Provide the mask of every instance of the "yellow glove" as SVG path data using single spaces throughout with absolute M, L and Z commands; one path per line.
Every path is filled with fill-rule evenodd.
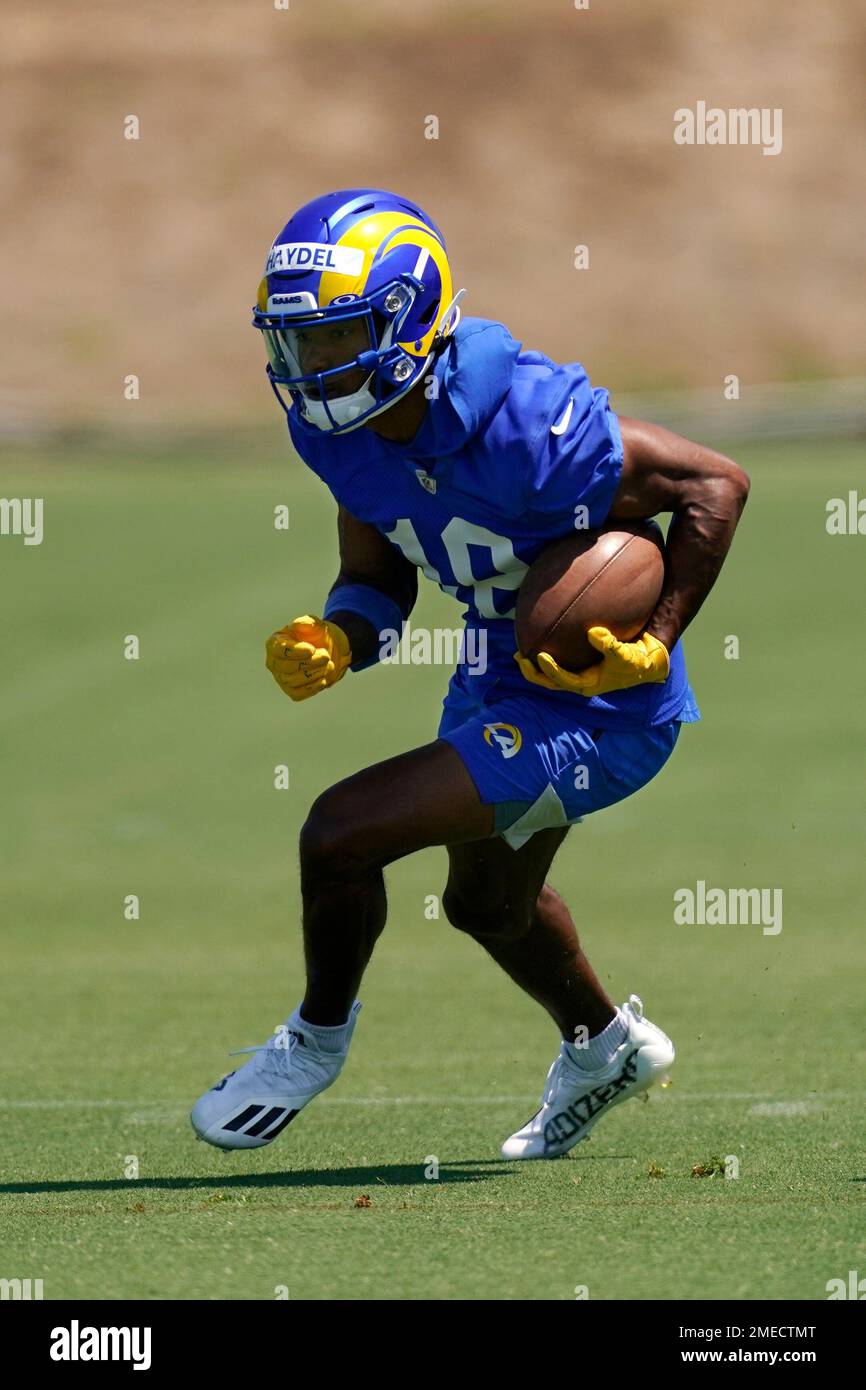
M 302 615 L 270 636 L 266 643 L 266 665 L 283 691 L 295 702 L 307 699 L 341 680 L 352 659 L 348 636 L 336 623 L 314 616 Z
M 601 662 L 575 674 L 564 669 L 546 652 L 539 652 L 536 666 L 519 652 L 513 656 L 526 680 L 548 689 L 568 691 L 588 697 L 628 688 L 641 684 L 662 682 L 667 678 L 670 668 L 668 651 L 660 641 L 646 632 L 633 642 L 620 642 L 605 627 L 598 626 L 588 629 L 587 636 L 592 646 L 604 654 Z

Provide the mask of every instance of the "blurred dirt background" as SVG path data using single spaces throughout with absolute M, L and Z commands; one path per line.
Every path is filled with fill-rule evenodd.
M 5 0 L 0 30 L 2 369 L 0 419 L 27 427 L 102 427 L 126 423 L 231 428 L 274 408 L 264 380 L 262 346 L 247 321 L 267 249 L 293 208 L 326 189 L 364 185 L 395 188 L 426 206 L 445 232 L 467 313 L 504 319 L 518 338 L 563 360 L 582 359 L 595 381 L 623 390 L 718 385 L 730 371 L 751 382 L 855 375 L 863 371 L 864 10 L 851 0 L 833 4 L 628 0 L 577 10 L 566 0 L 521 3 L 292 0 L 286 11 L 267 0 L 158 0 L 132 5 L 93 0 Z M 754 147 L 680 147 L 673 142 L 674 110 L 702 100 L 711 106 L 783 108 L 783 151 L 770 158 Z M 140 376 L 141 400 L 124 402 L 123 377 Z M 589 246 L 590 269 L 574 270 L 574 247 Z M 140 140 L 124 139 L 124 117 L 140 120 Z M 425 119 L 438 117 L 439 139 L 425 139 Z

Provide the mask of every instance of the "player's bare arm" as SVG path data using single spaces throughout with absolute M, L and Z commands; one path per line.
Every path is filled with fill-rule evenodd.
M 663 512 L 674 513 L 666 541 L 666 574 L 662 594 L 646 630 L 670 651 L 702 605 L 720 572 L 749 492 L 749 477 L 729 458 L 654 424 L 619 416 L 624 453 L 620 484 L 611 508 L 610 518 L 626 520 L 650 517 Z
M 719 574 L 748 495 L 749 478 L 735 462 L 713 450 L 650 423 L 619 416 L 624 455 L 619 483 L 608 514 L 608 522 L 635 522 L 669 511 L 673 516 L 665 546 L 665 574 L 659 598 L 640 635 L 629 641 L 619 640 L 606 626 L 595 626 L 587 631 L 588 644 L 603 654 L 601 663 L 582 669 L 559 663 L 549 651 L 541 651 L 534 662 L 519 652 L 515 656 L 523 676 L 532 684 L 588 696 L 598 696 L 640 685 L 666 682 L 670 673 L 670 654 L 690 621 L 694 618 Z
M 338 511 L 338 530 L 340 570 L 330 593 L 344 585 L 362 583 L 394 600 L 406 617 L 410 613 L 416 601 L 418 588 L 418 571 L 376 528 L 357 519 L 341 505 Z M 375 653 L 379 643 L 379 636 L 371 622 L 358 614 L 338 608 L 330 614 L 330 621 L 338 624 L 346 632 L 354 661 L 363 661 Z

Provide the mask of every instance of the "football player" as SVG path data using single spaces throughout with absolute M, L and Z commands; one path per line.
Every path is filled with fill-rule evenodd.
M 672 753 L 682 724 L 699 719 L 679 640 L 717 578 L 747 496 L 749 479 L 733 461 L 657 426 L 617 416 L 578 363 L 559 364 L 516 341 L 501 322 L 462 316 L 441 231 L 420 206 L 385 190 L 355 189 L 320 196 L 293 215 L 271 247 L 253 318 L 267 349 L 269 381 L 285 411 L 294 450 L 332 492 L 338 508 L 339 573 L 319 614 L 303 612 L 266 641 L 266 663 L 281 690 L 295 703 L 324 696 L 347 677 L 353 680 L 379 660 L 385 633 L 401 632 L 416 599 L 418 570 L 465 606 L 466 627 L 486 643 L 486 672 L 456 665 L 435 740 L 350 776 L 322 793 L 311 808 L 299 841 L 307 990 L 293 1013 L 251 1060 L 201 1096 L 191 1115 L 196 1134 L 221 1148 L 259 1147 L 272 1141 L 307 1103 L 338 1079 L 362 1007 L 355 996 L 387 915 L 383 868 L 428 845 L 447 846 L 449 868 L 442 903 L 450 924 L 471 936 L 552 1017 L 561 1037 L 537 1113 L 501 1146 L 506 1159 L 554 1158 L 574 1147 L 611 1108 L 665 1076 L 675 1057 L 670 1039 L 645 1017 L 637 995 L 616 1008 L 583 952 L 568 908 L 545 878 L 571 824 L 636 792 L 656 775 Z M 521 578 L 544 547 L 584 525 L 651 517 L 671 511 L 665 583 L 656 609 L 639 639 L 620 643 L 604 627 L 591 630 L 601 662 L 574 674 L 543 653 L 536 665 L 514 651 L 514 609 Z

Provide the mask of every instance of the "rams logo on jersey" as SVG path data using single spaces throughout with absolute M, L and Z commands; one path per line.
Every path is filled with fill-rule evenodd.
M 504 759 L 508 759 L 514 756 L 519 752 L 522 745 L 522 734 L 517 727 L 507 723 L 493 723 L 484 726 L 484 735 L 485 741 L 489 746 L 497 745 Z

